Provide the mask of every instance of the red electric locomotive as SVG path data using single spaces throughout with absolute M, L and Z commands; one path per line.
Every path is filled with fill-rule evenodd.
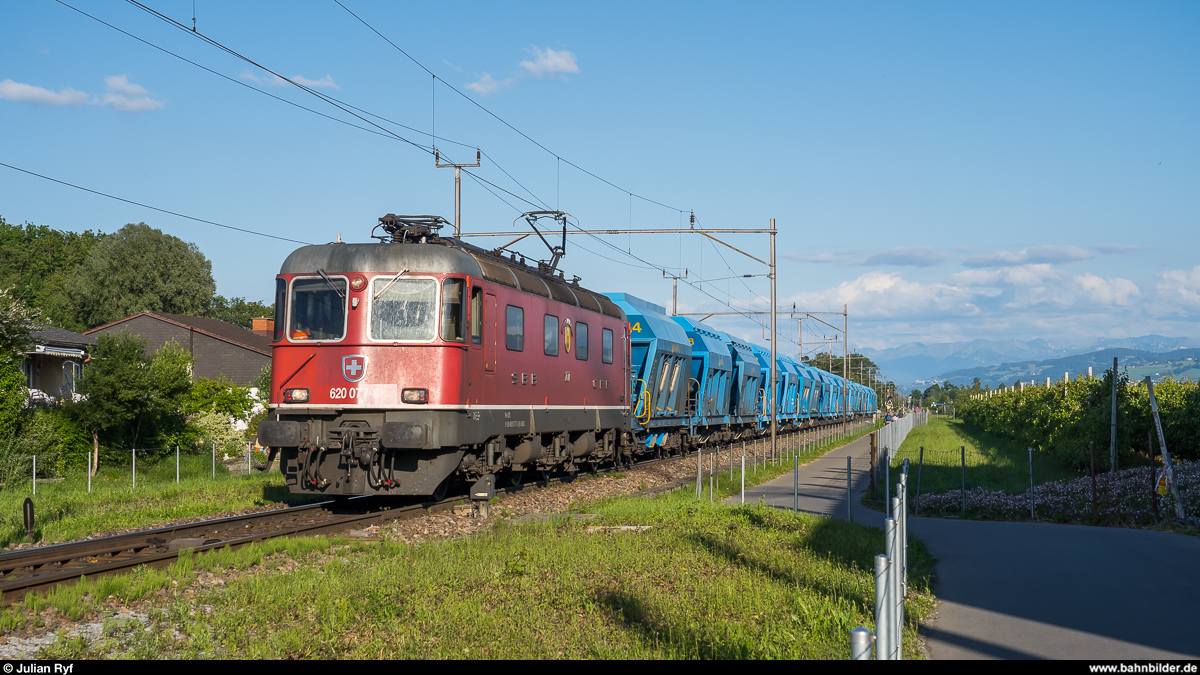
M 576 469 L 580 463 L 614 458 L 628 418 L 628 325 L 623 311 L 604 296 L 586 290 L 544 265 L 537 267 L 439 235 L 440 217 L 404 217 L 389 215 L 380 219 L 380 244 L 333 243 L 300 248 L 286 258 L 276 282 L 276 312 L 269 419 L 259 424 L 259 442 L 277 452 L 291 492 L 333 495 L 442 495 L 453 479 L 471 480 L 506 470 L 516 483 L 528 470 Z

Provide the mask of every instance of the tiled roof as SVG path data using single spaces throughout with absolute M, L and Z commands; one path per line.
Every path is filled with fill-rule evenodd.
M 188 328 L 226 342 L 232 343 L 269 356 L 271 355 L 271 339 L 234 325 L 216 319 L 147 311 L 89 330 L 84 334 L 89 336 L 103 329 L 123 323 L 139 316 L 147 316 Z
M 35 324 L 36 328 L 31 334 L 32 342 L 36 344 L 81 348 L 91 345 L 95 345 L 97 340 L 95 336 L 81 334 L 61 328 L 44 324 Z

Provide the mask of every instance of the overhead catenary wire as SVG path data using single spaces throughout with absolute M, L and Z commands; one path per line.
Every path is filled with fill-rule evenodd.
M 390 120 L 286 78 L 273 70 L 225 45 L 160 13 L 135 0 L 126 1 L 159 19 L 305 92 L 322 100 L 375 129 L 366 128 L 331 116 L 274 95 L 194 62 L 99 19 L 60 0 L 55 0 L 65 6 L 145 44 L 218 76 L 299 108 L 352 127 L 398 140 L 433 155 L 433 148 L 413 141 L 367 118 L 371 117 L 420 134 L 418 129 Z M 556 154 L 456 88 L 451 86 L 452 90 L 543 150 L 554 156 L 557 162 L 563 162 L 616 189 L 626 193 L 629 199 L 630 219 L 632 223 L 632 199 L 636 198 L 683 214 L 683 210 L 626 189 Z M 497 190 L 530 206 L 546 208 L 546 204 L 491 157 L 489 158 L 503 173 L 536 201 L 531 201 L 471 171 L 463 171 L 510 208 L 520 210 L 497 194 Z M 226 228 L 297 243 L 307 243 L 216 223 L 123 199 L 47 177 L 27 172 L 31 174 L 91 192 L 166 213 Z M 435 82 L 442 79 L 339 2 L 340 6 L 431 75 Z M 629 251 L 623 251 L 594 235 L 589 235 L 609 247 L 640 262 L 645 269 L 661 269 L 660 265 L 655 265 Z M 684 284 L 699 291 L 704 295 L 736 312 L 740 309 L 685 280 Z M 435 128 L 431 127 L 431 144 L 435 144 L 438 139 Z M 582 249 L 613 262 L 619 262 L 581 246 Z M 449 139 L 441 139 L 465 147 L 472 146 Z M 556 193 L 559 193 L 561 177 L 556 178 Z M 728 269 L 733 270 L 721 256 Z
M 324 101 L 350 115 L 411 146 L 431 155 L 436 151 L 394 132 L 355 112 L 355 107 L 344 103 L 328 95 L 317 91 L 310 87 L 284 77 L 275 71 L 248 57 L 197 31 L 193 31 L 177 21 L 135 0 L 125 0 L 129 3 L 174 27 L 201 40 L 302 90 Z M 465 169 L 462 171 L 517 199 L 536 208 L 537 204 Z M 382 120 L 378 115 L 363 112 Z
M 364 19 L 349 8 L 339 0 L 332 0 L 341 8 L 427 73 L 431 75 L 435 81 L 440 81 L 461 97 L 556 159 L 602 182 L 619 191 L 624 192 L 643 201 L 657 205 L 669 210 L 680 211 L 685 211 L 661 202 L 633 192 L 614 183 L 576 164 L 556 153 L 457 88 L 448 83 Z
M 192 216 L 113 195 L 58 179 L 15 166 L 0 161 L 1 166 L 49 181 L 118 201 L 197 222 L 244 233 L 302 245 L 311 245 L 312 243 L 228 225 L 221 223 Z

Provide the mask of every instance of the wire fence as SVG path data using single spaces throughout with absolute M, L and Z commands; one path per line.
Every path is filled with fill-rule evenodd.
M 186 447 L 132 448 L 128 450 L 101 448 L 98 454 L 98 467 L 94 473 L 90 469 L 96 458 L 90 451 L 83 458 L 77 453 L 6 454 L 0 457 L 0 488 L 29 491 L 36 495 L 38 483 L 59 482 L 86 476 L 88 493 L 92 491 L 93 476 L 101 476 L 108 484 L 127 476 L 129 487 L 136 489 L 140 480 L 144 487 L 149 483 L 179 482 L 196 478 L 214 479 L 249 475 L 256 469 L 261 471 L 269 468 L 266 455 L 248 442 L 237 448 L 218 449 L 215 445 Z

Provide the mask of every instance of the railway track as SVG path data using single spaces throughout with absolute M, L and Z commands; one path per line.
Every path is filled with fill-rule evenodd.
M 43 592 L 60 584 L 76 581 L 83 575 L 90 577 L 127 572 L 140 565 L 165 566 L 176 560 L 181 551 L 201 552 L 228 546 L 233 548 L 277 537 L 333 534 L 426 515 L 450 512 L 467 495 L 454 495 L 438 502 L 402 505 L 386 498 L 364 497 L 341 502 L 322 502 L 261 513 L 233 516 L 23 550 L 0 554 L 0 606 L 18 603 L 28 592 Z M 498 488 L 497 493 L 516 493 L 574 479 L 573 475 L 541 479 L 518 487 Z M 634 466 L 644 467 L 694 456 L 690 453 L 686 457 L 675 454 L 659 458 L 639 459 Z M 681 485 L 694 480 L 690 478 L 675 482 Z M 673 482 L 665 488 L 678 487 Z

